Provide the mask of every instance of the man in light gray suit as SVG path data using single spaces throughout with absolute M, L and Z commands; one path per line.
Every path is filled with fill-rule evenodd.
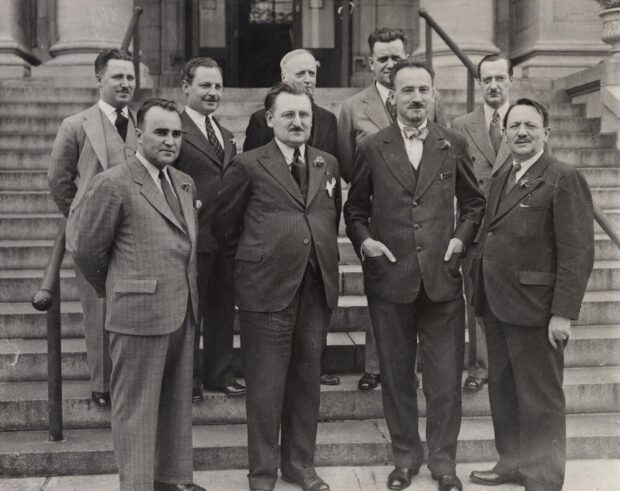
M 76 263 L 99 296 L 106 299 L 106 329 L 110 334 L 112 412 L 111 417 L 113 442 L 119 468 L 121 491 L 205 490 L 192 483 L 192 437 L 191 398 L 194 336 L 198 304 L 196 262 L 196 187 L 191 177 L 171 167 L 179 154 L 182 136 L 181 120 L 174 102 L 161 99 L 148 99 L 137 114 L 138 152 L 126 165 L 114 167 L 94 177 L 81 211 L 75 254 Z
M 512 82 L 512 63 L 507 59 L 495 53 L 484 57 L 478 65 L 478 77 L 484 104 L 468 114 L 455 119 L 452 127 L 462 133 L 468 144 L 468 149 L 478 184 L 485 197 L 488 198 L 491 179 L 509 160 L 510 150 L 507 143 L 503 137 L 503 120 L 509 106 L 509 95 Z M 470 274 L 474 248 L 471 248 L 462 259 L 462 264 L 466 302 L 466 318 L 469 337 L 469 345 L 466 365 L 468 370 L 468 375 L 462 389 L 470 392 L 480 391 L 488 378 L 488 359 L 486 337 L 482 318 L 476 316 L 471 302 L 473 287 Z M 473 243 L 479 243 L 481 229 Z
M 131 99 L 135 88 L 135 78 L 134 67 L 130 57 L 116 49 L 106 49 L 99 54 L 95 61 L 95 70 L 100 96 L 99 101 L 86 110 L 65 119 L 62 123 L 53 146 L 48 173 L 50 191 L 60 210 L 67 219 L 66 232 L 66 246 L 68 251 L 74 252 L 81 204 L 93 176 L 106 169 L 126 162 L 127 156 L 135 154 L 136 144 L 134 116 L 127 106 Z M 109 386 L 110 372 L 110 360 L 108 350 L 108 338 L 103 327 L 105 314 L 103 301 L 99 298 L 77 268 L 76 274 L 83 311 L 83 319 L 93 402 L 99 406 L 108 406 L 110 402 Z

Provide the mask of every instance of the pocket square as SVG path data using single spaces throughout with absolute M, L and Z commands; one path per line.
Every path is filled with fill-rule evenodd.
M 333 196 L 333 190 L 336 185 L 337 182 L 335 177 L 332 177 L 332 178 L 326 181 L 326 190 L 330 198 Z
M 194 203 L 194 207 L 197 211 L 198 210 L 202 207 L 203 203 L 199 200 L 195 200 Z

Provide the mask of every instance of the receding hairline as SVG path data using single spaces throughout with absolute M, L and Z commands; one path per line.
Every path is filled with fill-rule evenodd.
M 286 65 L 290 63 L 293 58 L 303 55 L 307 55 L 311 57 L 314 61 L 316 68 L 317 62 L 315 56 L 311 52 L 307 50 L 302 48 L 303 49 L 297 49 L 289 52 L 285 54 L 282 58 L 280 62 L 280 67 L 283 72 L 286 66 Z

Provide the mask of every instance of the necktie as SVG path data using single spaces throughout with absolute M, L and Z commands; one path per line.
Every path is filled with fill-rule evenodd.
M 291 172 L 301 191 L 304 198 L 306 198 L 307 188 L 306 184 L 307 180 L 307 167 L 305 163 L 301 158 L 301 156 L 299 148 L 296 148 L 293 155 L 293 160 L 291 163 Z
M 428 127 L 421 128 L 417 127 L 403 126 L 403 132 L 406 138 L 410 140 L 414 138 L 424 142 L 427 136 L 428 132 Z
M 489 129 L 489 137 L 492 145 L 496 154 L 501 143 L 502 136 L 503 132 L 499 114 L 496 109 L 493 114 Z
M 396 105 L 394 101 L 394 91 L 390 90 L 386 99 L 386 108 L 393 122 L 397 120 L 397 110 Z
M 516 179 L 517 174 L 521 169 L 521 164 L 517 162 L 514 162 L 512 166 L 512 167 L 506 186 L 505 194 L 507 195 L 510 191 L 516 184 L 517 182 L 517 177 Z
M 128 128 L 128 119 L 122 113 L 122 108 L 117 108 L 115 111 L 117 115 L 114 123 L 117 130 L 123 141 L 126 141 L 127 134 Z
M 178 222 L 185 229 L 185 223 L 183 219 L 181 210 L 180 205 L 178 199 L 175 195 L 162 169 L 159 173 L 159 178 L 162 190 L 166 200 L 170 208 Z
M 223 163 L 224 157 L 224 150 L 217 137 L 209 116 L 206 116 L 205 121 L 205 125 L 208 138 L 210 143 L 217 155 L 221 163 Z

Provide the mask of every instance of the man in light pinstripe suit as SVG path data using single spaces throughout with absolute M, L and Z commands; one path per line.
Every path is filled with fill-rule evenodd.
M 107 315 L 105 328 L 110 333 L 112 413 L 112 437 L 118 465 L 121 491 L 205 490 L 192 483 L 192 440 L 191 397 L 194 331 L 197 315 L 195 186 L 191 177 L 171 167 L 179 153 L 182 133 L 180 119 L 174 102 L 150 98 L 139 110 L 137 118 L 138 152 L 127 164 L 106 170 L 95 177 L 85 199 L 81 215 L 75 257 L 78 266 L 99 296 L 106 298 Z

